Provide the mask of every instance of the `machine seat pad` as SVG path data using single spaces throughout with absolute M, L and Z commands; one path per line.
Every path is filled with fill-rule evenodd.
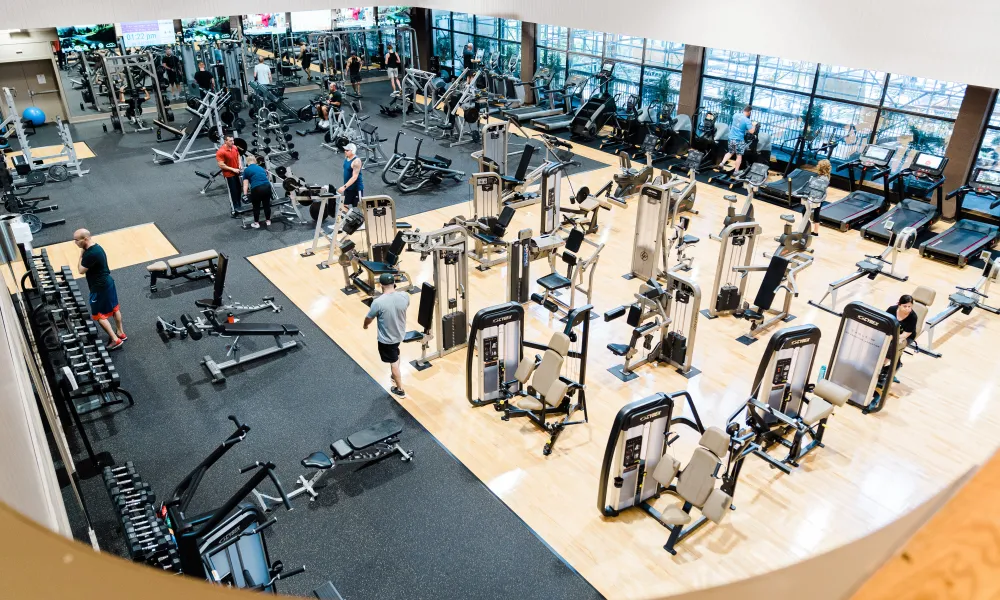
M 395 267 L 382 262 L 370 261 L 360 261 L 359 264 L 366 270 L 374 274 L 389 273 L 396 273 L 397 269 Z
M 505 244 L 504 240 L 501 238 L 488 233 L 482 232 L 472 232 L 472 237 L 486 244 L 491 245 L 498 245 Z
M 733 203 L 737 202 L 738 198 L 735 194 L 727 194 L 729 195 L 724 195 L 724 199 L 728 201 L 729 202 Z
M 325 452 L 316 452 L 301 460 L 303 467 L 321 470 L 329 469 L 333 467 L 333 463 L 330 457 Z
M 500 178 L 503 183 L 518 185 L 524 184 L 524 179 L 519 179 L 515 177 L 506 175 L 501 175 Z
M 201 252 L 169 259 L 167 259 L 166 264 L 172 268 L 176 268 L 200 262 L 218 259 L 219 256 L 217 250 L 207 250 Z
M 681 506 L 672 505 L 661 513 L 661 520 L 664 524 L 673 526 L 678 525 L 685 525 L 691 522 L 692 518 L 690 514 L 682 510 Z
M 607 345 L 607 347 L 614 355 L 619 356 L 625 356 L 629 349 L 629 346 L 625 344 L 616 344 L 612 343 Z
M 882 267 L 881 268 L 881 263 L 877 263 L 867 260 L 863 260 L 858 262 L 856 266 L 860 269 L 867 272 L 880 272 Z
M 827 379 L 820 379 L 813 390 L 813 394 L 837 406 L 842 406 L 851 398 L 851 391 Z
M 371 427 L 357 432 L 348 436 L 347 441 L 353 449 L 359 450 L 380 442 L 384 441 L 400 434 L 402 430 L 402 425 L 398 422 L 392 419 L 386 419 L 376 424 Z
M 949 301 L 961 307 L 972 307 L 975 303 L 974 299 L 961 293 L 954 293 L 949 296 Z
M 535 411 L 541 411 L 544 407 L 543 402 L 532 396 L 525 396 L 517 399 L 515 403 L 516 406 L 521 409 Z
M 795 219 L 795 215 L 784 214 L 780 216 L 781 221 L 782 220 L 790 223 L 794 223 Z
M 696 236 L 690 235 L 686 233 L 683 238 L 683 244 L 688 245 L 697 244 L 701 239 Z
M 552 273 L 537 280 L 537 283 L 541 286 L 550 291 L 562 289 L 569 287 L 571 283 L 570 279 L 559 273 Z
M 745 319 L 752 321 L 763 321 L 764 316 L 761 312 L 757 312 L 749 309 L 746 309 L 743 314 Z
M 801 417 L 803 422 L 810 427 L 821 420 L 830 416 L 834 409 L 834 405 L 818 397 L 813 397 L 810 400 L 804 412 Z
M 227 323 L 222 325 L 222 333 L 230 335 L 256 336 L 271 335 L 286 335 L 293 336 L 299 334 L 299 327 L 292 325 L 288 325 L 264 323 L 240 323 Z
M 425 337 L 423 333 L 418 331 L 407 331 L 404 336 L 403 343 L 409 343 L 418 341 L 422 341 Z

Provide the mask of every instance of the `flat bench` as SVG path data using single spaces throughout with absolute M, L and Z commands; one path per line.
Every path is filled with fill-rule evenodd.
M 298 326 L 289 325 L 262 323 L 248 323 L 238 322 L 236 323 L 225 323 L 221 325 L 220 333 L 224 335 L 255 336 L 262 336 L 266 335 L 277 336 L 287 335 L 292 337 L 300 333 Z
M 208 250 L 200 252 L 154 262 L 146 266 L 147 270 L 150 274 L 150 292 L 157 292 L 157 279 L 174 279 L 183 277 L 189 280 L 195 280 L 207 277 L 214 277 L 218 266 L 219 253 L 215 250 Z

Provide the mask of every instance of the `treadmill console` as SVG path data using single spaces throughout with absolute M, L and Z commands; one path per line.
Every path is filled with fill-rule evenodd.
M 974 173 L 971 187 L 973 187 L 976 193 L 982 195 L 991 195 L 995 196 L 1000 195 L 1000 171 L 983 168 L 977 168 Z
M 863 150 L 859 160 L 863 166 L 868 167 L 884 168 L 888 166 L 894 154 L 895 149 L 876 145 L 867 145 Z
M 944 169 L 948 162 L 946 157 L 920 152 L 918 152 L 914 158 L 910 166 L 914 176 L 922 178 L 940 179 L 943 175 Z

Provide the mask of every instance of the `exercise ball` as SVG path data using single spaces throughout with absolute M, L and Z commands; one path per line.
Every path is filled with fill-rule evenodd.
M 27 108 L 23 111 L 22 116 L 25 121 L 29 122 L 34 126 L 40 126 L 44 124 L 46 119 L 44 111 L 37 107 L 32 106 Z

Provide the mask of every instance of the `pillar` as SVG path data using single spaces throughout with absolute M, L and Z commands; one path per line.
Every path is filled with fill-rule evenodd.
M 684 61 L 682 68 L 682 78 L 677 109 L 677 113 L 692 116 L 699 111 L 701 84 L 701 79 L 705 54 L 705 48 L 700 46 L 685 45 Z M 697 128 L 697 123 L 692 123 L 693 127 Z
M 432 20 L 431 9 L 416 7 L 410 7 L 411 26 L 415 34 L 417 46 L 417 51 L 419 55 L 419 65 L 413 65 L 417 68 L 424 70 L 429 70 L 430 59 L 433 54 L 433 43 Z
M 521 73 L 520 77 L 521 81 L 530 82 L 534 79 L 535 68 L 537 60 L 536 49 L 537 24 L 528 22 L 521 22 Z M 529 86 L 525 86 L 525 104 L 531 104 L 535 102 L 534 91 L 533 87 Z
M 965 184 L 975 164 L 979 146 L 985 132 L 998 91 L 996 89 L 969 85 L 962 102 L 946 152 L 949 162 L 945 170 L 946 181 L 944 185 L 945 194 Z M 943 218 L 951 220 L 956 218 L 957 204 L 955 199 L 945 201 L 942 211 Z

